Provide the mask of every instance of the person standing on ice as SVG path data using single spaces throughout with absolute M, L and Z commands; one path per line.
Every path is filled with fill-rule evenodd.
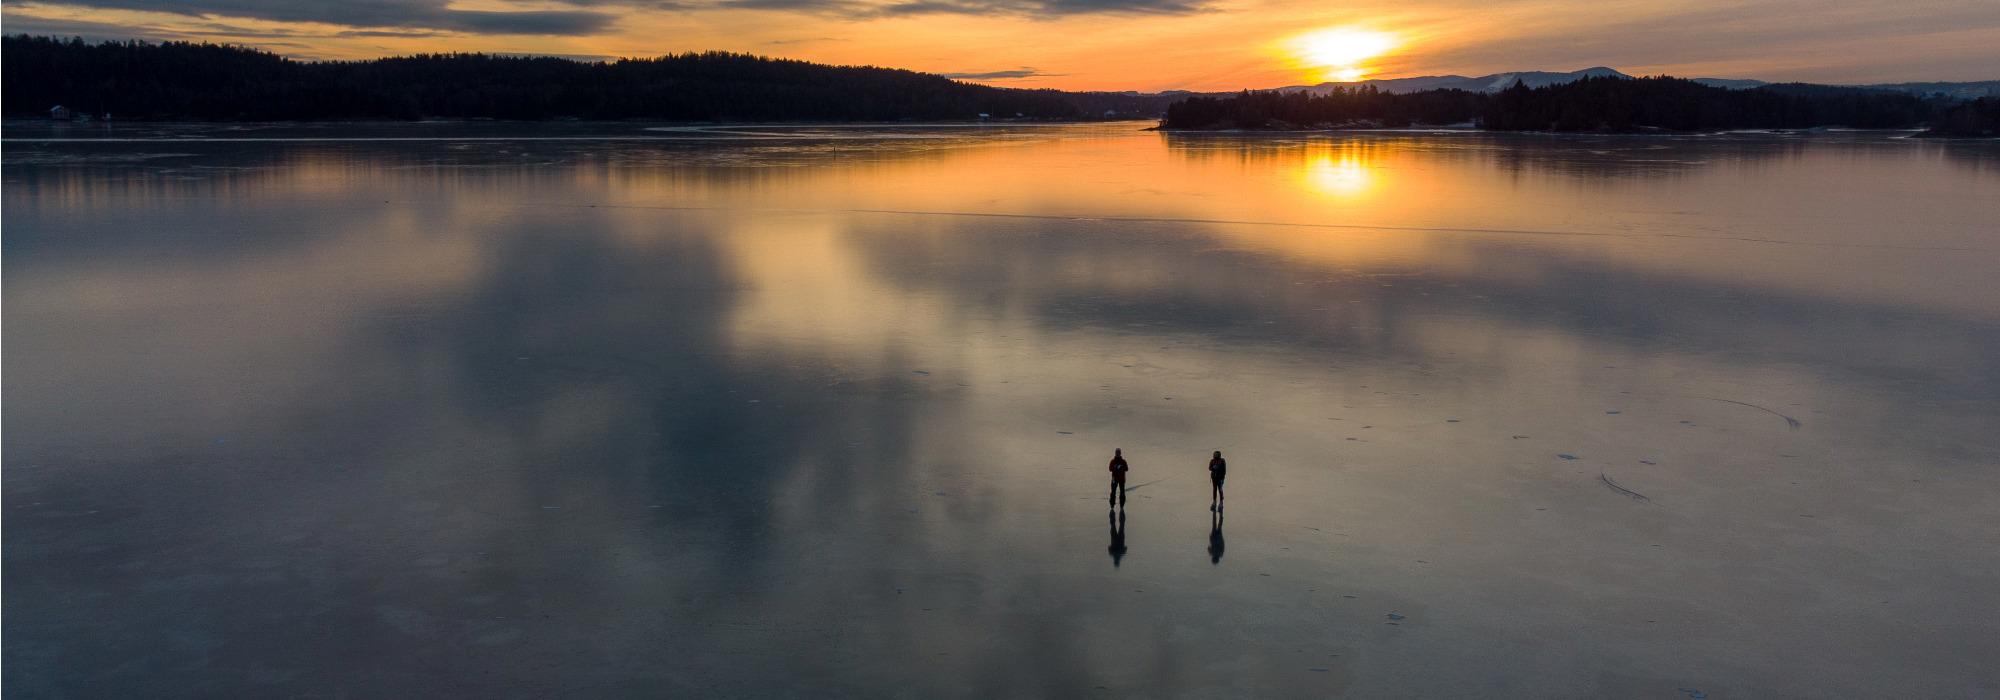
M 1126 475 L 1129 470 L 1128 464 L 1122 456 L 1122 448 L 1114 448 L 1114 456 L 1110 461 L 1108 467 L 1111 474 L 1111 485 L 1110 500 L 1113 505 L 1122 505 L 1125 500 L 1125 493 Z
M 1226 476 L 1226 461 L 1219 450 L 1214 452 L 1211 460 L 1208 465 L 1212 484 L 1212 500 L 1211 511 L 1222 512 L 1224 494 L 1223 490 L 1224 480 Z

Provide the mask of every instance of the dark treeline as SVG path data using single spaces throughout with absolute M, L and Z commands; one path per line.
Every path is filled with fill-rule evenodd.
M 1833 126 L 1857 128 L 1899 128 L 1923 125 L 1939 112 L 1944 102 L 1898 92 L 1809 85 L 1776 85 L 1744 90 L 1731 90 L 1668 77 L 1636 78 L 1603 77 L 1532 89 L 1518 85 L 1493 95 L 1479 121 L 1483 127 L 1503 130 L 1626 131 L 1649 129 L 1688 131 L 1749 128 L 1807 128 Z
M 1490 95 L 1449 89 L 1396 95 L 1370 87 L 1333 89 L 1329 94 L 1252 92 L 1220 97 L 1009 89 L 963 83 L 930 74 L 874 67 L 842 67 L 713 51 L 592 64 L 563 58 L 455 54 L 421 55 L 360 61 L 298 62 L 256 49 L 195 43 L 91 42 L 47 37 L 8 36 L 0 53 L 5 82 L 0 97 L 9 116 L 43 115 L 57 104 L 79 113 L 130 119 L 246 120 L 445 119 L 648 119 L 672 121 L 870 121 L 1012 119 L 1058 120 L 1153 117 L 1165 112 L 1162 127 L 1174 129 L 1276 129 L 1475 124 L 1498 130 L 1618 131 L 1820 127 L 1895 128 L 1934 125 L 1933 135 L 1992 136 L 2000 126 L 1995 99 L 1961 102 L 1889 91 L 1793 84 L 1732 91 L 1672 78 L 1601 77 L 1538 88 L 1517 86 Z
M 1170 106 L 1161 126 L 1176 129 L 1272 129 L 1431 125 L 1473 122 L 1489 130 L 1615 131 L 1692 131 L 1746 128 L 1806 128 L 1832 126 L 1860 128 L 1905 128 L 1932 124 L 1948 113 L 1957 114 L 1952 101 L 1889 91 L 1792 84 L 1733 91 L 1670 77 L 1639 78 L 1595 77 L 1533 89 L 1520 84 L 1492 94 L 1445 90 L 1403 94 L 1341 89 L 1323 96 L 1298 93 L 1248 92 L 1229 97 L 1190 99 Z M 1968 124 L 1978 122 L 1976 110 L 1962 117 Z
M 1225 97 L 1194 97 L 1169 105 L 1161 127 L 1175 129 L 1277 129 L 1379 126 L 1441 125 L 1472 121 L 1485 103 L 1485 95 L 1458 90 L 1437 90 L 1400 94 L 1380 91 L 1371 85 L 1358 88 L 1336 87 L 1323 96 L 1305 92 L 1247 92 Z
M 712 51 L 593 64 L 555 57 L 514 57 L 472 54 L 421 55 L 361 61 L 301 62 L 253 49 L 207 44 L 88 41 L 12 35 L 4 38 L 4 105 L 10 116 L 39 115 L 57 104 L 87 114 L 110 114 L 119 119 L 268 120 L 470 118 L 537 120 L 566 118 L 692 121 L 770 120 L 777 121 L 964 120 L 978 117 L 1048 119 L 1157 116 L 1166 100 L 1151 96 L 1010 89 L 968 84 L 914 71 L 868 67 L 841 67 Z
M 1973 101 L 1954 105 L 1939 116 L 1925 136 L 1982 137 L 2000 137 L 2000 99 L 1983 97 Z

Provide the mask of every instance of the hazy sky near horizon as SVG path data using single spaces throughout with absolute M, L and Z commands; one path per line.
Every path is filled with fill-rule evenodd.
M 7 3 L 0 11 L 0 31 L 92 38 L 178 39 L 244 44 L 307 60 L 449 51 L 551 54 L 585 58 L 643 56 L 701 50 L 727 50 L 842 64 L 870 64 L 933 72 L 1001 86 L 1123 90 L 1264 88 L 1356 77 L 1383 78 L 1609 66 L 1629 73 L 1839 83 L 2000 79 L 2000 0 L 1355 0 L 1345 3 L 1299 0 L 65 0 Z

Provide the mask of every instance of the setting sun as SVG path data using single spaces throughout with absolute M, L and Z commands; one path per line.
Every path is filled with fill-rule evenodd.
M 1397 47 L 1399 42 L 1393 35 L 1378 31 L 1349 28 L 1336 28 L 1313 32 L 1295 37 L 1286 44 L 1301 66 L 1318 71 L 1324 78 L 1342 81 L 1356 81 L 1368 75 L 1371 70 L 1364 64 L 1369 60 L 1380 56 Z

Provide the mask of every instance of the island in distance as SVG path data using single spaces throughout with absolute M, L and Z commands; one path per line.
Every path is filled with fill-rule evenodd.
M 1338 81 L 1278 88 L 1277 92 L 1302 92 L 1325 94 L 1344 88 L 1374 87 L 1384 92 L 1405 93 L 1444 89 L 1491 93 L 1506 89 L 1518 82 L 1532 88 L 1564 84 L 1591 77 L 1632 78 L 1636 77 L 1608 67 L 1599 66 L 1570 72 L 1516 71 L 1469 77 L 1457 75 L 1425 76 L 1340 82 Z M 1886 92 L 1903 92 L 1926 97 L 1947 97 L 1963 100 L 1972 100 L 1984 97 L 2000 97 L 2000 80 L 1965 82 L 1913 82 L 1831 86 Z M 1692 82 L 1711 87 L 1740 90 L 1759 88 L 1776 84 L 1760 80 L 1723 78 L 1692 78 Z

